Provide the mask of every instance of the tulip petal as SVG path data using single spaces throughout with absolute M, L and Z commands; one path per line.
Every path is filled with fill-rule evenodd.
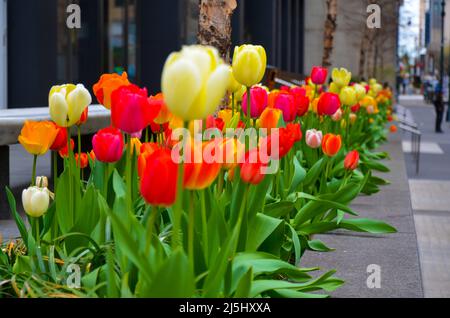
M 89 92 L 82 84 L 78 84 L 75 89 L 68 94 L 67 99 L 68 103 L 68 107 L 69 127 L 77 123 L 86 107 L 87 107 L 92 103 L 92 98 Z
M 50 97 L 49 103 L 49 107 L 50 115 L 53 121 L 58 125 L 62 127 L 67 127 L 68 109 L 68 105 L 63 94 L 62 94 L 58 92 L 53 94 Z
M 230 82 L 230 74 L 226 65 L 220 65 L 211 75 L 206 85 L 206 98 L 203 117 L 214 112 L 217 108 L 225 95 L 228 86 Z

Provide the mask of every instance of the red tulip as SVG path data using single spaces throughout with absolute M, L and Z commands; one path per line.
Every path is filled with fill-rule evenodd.
M 325 68 L 316 66 L 312 68 L 311 75 L 310 77 L 312 82 L 317 85 L 322 85 L 324 84 L 326 80 L 328 75 L 328 70 Z
M 301 141 L 302 137 L 303 137 L 301 128 L 300 124 L 296 124 L 289 123 L 286 127 L 287 132 L 291 135 L 295 143 Z
M 113 125 L 123 131 L 129 134 L 132 134 L 140 131 L 147 127 L 159 113 L 158 107 L 150 107 L 150 102 L 149 104 L 146 88 L 142 89 L 135 85 L 130 85 L 128 86 L 123 86 L 114 91 L 111 96 L 111 114 Z
M 359 161 L 359 155 L 358 151 L 355 150 L 348 153 L 344 161 L 344 166 L 346 170 L 354 170 L 358 167 Z
M 318 106 L 317 110 L 319 115 L 327 115 L 331 116 L 336 113 L 337 110 L 341 107 L 341 103 L 338 95 L 333 93 L 325 92 L 327 93 L 322 94 L 318 102 Z
M 50 146 L 50 150 L 54 151 L 58 151 L 65 147 L 67 147 L 67 129 L 63 127 L 57 126 L 59 125 L 54 124 L 58 131 L 57 135 L 51 147 Z
M 77 152 L 74 157 L 75 157 L 75 160 L 77 167 L 81 169 L 85 169 L 88 165 L 89 164 L 88 155 L 85 153 L 81 153 L 80 157 Z
M 327 134 L 323 137 L 322 146 L 323 153 L 330 157 L 334 156 L 338 153 L 341 148 L 342 144 L 342 140 L 340 135 L 328 134 Z
M 88 108 L 87 106 L 81 115 L 80 119 L 79 120 L 76 124 L 78 126 L 80 126 L 87 122 L 88 116 Z
M 146 166 L 141 178 L 140 185 L 140 192 L 147 203 L 156 206 L 169 206 L 173 205 L 176 199 L 177 185 L 178 167 L 171 157 L 171 152 L 169 149 L 159 148 L 150 156 L 146 159 Z
M 252 118 L 258 118 L 267 106 L 268 104 L 268 95 L 267 91 L 263 88 L 258 86 L 254 86 L 256 87 L 251 88 L 251 101 L 250 114 Z M 242 100 L 242 108 L 245 115 L 247 115 L 247 93 L 245 93 Z
M 222 132 L 225 126 L 225 122 L 220 118 L 215 118 L 214 116 L 210 115 L 206 118 L 206 128 L 209 129 L 216 128 L 220 130 Z
M 262 162 L 258 148 L 255 148 L 246 153 L 245 157 L 244 162 L 240 164 L 240 176 L 243 182 L 252 184 L 256 185 L 263 181 L 265 176 L 266 175 L 262 173 L 262 169 L 268 165 Z
M 351 111 L 354 113 L 356 113 L 360 110 L 360 106 L 361 107 L 359 103 L 357 103 L 357 104 L 351 107 Z
M 283 112 L 283 118 L 285 122 L 291 122 L 296 119 L 295 118 L 297 114 L 297 111 L 294 98 L 291 94 L 283 92 L 276 96 L 274 104 L 274 108 L 279 109 Z
M 99 161 L 107 163 L 111 163 L 119 161 L 123 153 L 124 143 L 122 134 L 119 129 L 111 127 L 100 130 L 94 136 L 92 141 L 93 149 L 96 157 Z
M 295 103 L 295 106 L 297 110 L 297 116 L 301 117 L 305 115 L 308 112 L 309 108 L 310 101 L 308 97 L 306 95 L 306 90 L 303 88 L 297 87 L 295 87 L 291 89 L 291 94 L 293 95 Z
M 63 158 L 68 158 L 69 154 L 68 151 L 68 147 L 67 140 L 66 138 L 66 142 L 64 146 L 59 151 L 59 155 Z M 70 145 L 72 152 L 74 148 L 74 141 L 72 138 L 70 141 Z
M 266 138 L 261 141 L 267 143 L 267 155 L 273 159 L 280 159 L 286 156 L 292 148 L 294 144 L 294 138 L 286 128 L 280 128 L 278 131 L 278 135 L 272 134 Z M 278 158 L 272 152 L 272 145 L 274 144 L 278 145 Z

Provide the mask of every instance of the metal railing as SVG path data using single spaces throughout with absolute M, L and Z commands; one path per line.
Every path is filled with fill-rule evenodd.
M 416 174 L 418 175 L 420 171 L 420 166 L 421 144 L 421 138 L 422 134 L 410 111 L 401 105 L 397 105 L 395 110 L 398 118 L 397 119 L 400 129 L 411 134 L 411 152 L 416 164 Z

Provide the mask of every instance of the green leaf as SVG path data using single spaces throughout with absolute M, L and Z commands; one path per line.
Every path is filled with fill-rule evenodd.
M 295 206 L 294 202 L 288 201 L 282 201 L 274 203 L 268 204 L 264 207 L 264 214 L 276 218 L 283 218 L 288 215 L 293 211 L 295 211 Z
M 289 193 L 294 192 L 303 180 L 305 180 L 307 174 L 306 171 L 301 165 L 296 156 L 293 157 L 294 169 L 294 176 L 293 176 L 291 185 L 289 191 Z
M 249 297 L 252 285 L 253 277 L 253 272 L 252 268 L 250 268 L 245 275 L 241 278 L 239 282 L 235 293 L 234 298 L 247 298 Z
M 377 220 L 361 218 L 357 219 L 346 219 L 342 220 L 339 226 L 345 229 L 360 232 L 367 232 L 375 234 L 391 233 L 395 233 L 398 231 L 394 227 L 384 222 Z
M 194 296 L 195 288 L 195 279 L 193 273 L 191 272 L 189 262 L 187 257 L 182 250 L 177 250 L 164 262 L 157 272 L 151 284 L 150 292 L 144 296 L 151 298 L 189 298 Z
M 317 181 L 317 180 L 324 168 L 327 162 L 327 157 L 324 157 L 317 161 L 308 171 L 304 180 L 304 186 L 308 186 L 312 184 Z
M 333 251 L 335 250 L 328 247 L 321 241 L 316 239 L 317 240 L 314 240 L 308 241 L 308 245 L 311 250 L 321 252 L 328 252 Z
M 8 201 L 12 215 L 23 240 L 23 241 L 26 245 L 28 248 L 28 232 L 23 221 L 23 220 L 16 210 L 16 202 L 14 196 L 9 188 L 10 187 L 5 187 L 6 192 Z

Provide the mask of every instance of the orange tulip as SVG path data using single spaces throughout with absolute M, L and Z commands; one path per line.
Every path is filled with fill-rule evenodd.
M 257 121 L 257 126 L 260 128 L 267 128 L 269 133 L 271 129 L 279 127 L 278 126 L 278 124 L 282 115 L 283 114 L 281 110 L 275 108 L 267 107 L 263 112 L 260 117 Z
M 49 121 L 36 122 L 34 121 L 25 121 L 25 123 L 18 138 L 19 143 L 24 147 L 27 152 L 33 155 L 42 155 L 46 153 L 50 148 L 55 140 L 58 134 L 58 130 L 55 124 Z
M 340 135 L 328 134 L 326 134 L 323 139 L 322 143 L 322 147 L 323 153 L 330 157 L 334 156 L 338 153 L 341 148 L 342 144 L 342 140 Z
M 93 86 L 93 90 L 96 97 L 100 104 L 101 104 L 108 109 L 112 108 L 111 107 L 111 95 L 114 91 L 122 86 L 126 86 L 130 85 L 126 71 L 120 75 L 115 73 L 113 74 L 103 74 L 98 82 Z
M 231 121 L 232 117 L 232 110 L 230 109 L 223 109 L 218 112 L 218 116 L 217 117 L 223 120 L 225 126 L 228 126 Z
M 204 160 L 203 156 L 204 150 L 206 146 L 214 146 L 210 143 L 214 143 L 215 141 L 205 142 L 195 147 L 191 148 L 191 162 L 185 163 L 183 184 L 185 189 L 194 190 L 199 190 L 204 189 L 211 185 L 214 181 L 218 175 L 221 169 L 221 164 L 216 162 L 209 163 Z M 194 151 L 202 151 L 202 162 L 198 163 L 194 163 Z M 216 154 L 212 153 L 210 154 L 214 156 Z
M 75 157 L 75 160 L 77 167 L 81 169 L 85 169 L 88 165 L 89 164 L 88 155 L 85 153 L 81 153 L 80 157 L 77 152 L 74 157 Z
M 88 116 L 88 109 L 89 109 L 87 106 L 81 115 L 80 119 L 79 120 L 76 124 L 78 126 L 80 126 L 87 122 Z
M 238 139 L 232 138 L 225 138 L 220 145 L 223 157 L 223 169 L 229 170 L 235 167 L 239 162 L 242 157 L 245 153 L 245 147 Z
M 68 158 L 69 156 L 68 149 L 68 145 L 66 144 L 63 148 L 59 150 L 59 155 L 63 158 Z M 70 141 L 70 145 L 72 152 L 74 148 L 74 141 L 72 138 Z
M 390 128 L 390 132 L 392 133 L 396 133 L 398 131 L 397 126 L 393 125 L 391 125 Z
M 350 170 L 352 171 L 356 169 L 358 167 L 359 161 L 360 156 L 358 151 L 355 150 L 348 153 L 344 161 L 344 166 L 346 170 Z

